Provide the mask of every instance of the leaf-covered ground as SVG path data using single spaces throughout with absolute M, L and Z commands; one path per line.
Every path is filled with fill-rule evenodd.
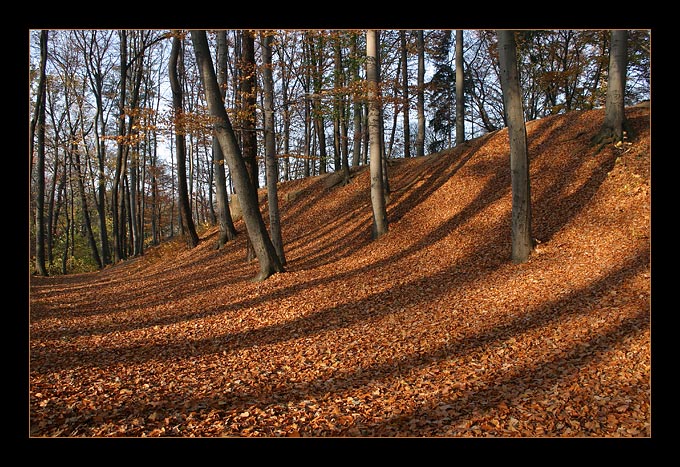
M 397 437 L 651 437 L 650 262 L 650 110 L 630 108 L 627 113 L 635 133 L 624 147 L 606 146 L 598 155 L 588 142 L 604 118 L 601 110 L 570 113 L 527 123 L 531 162 L 534 235 L 539 243 L 529 262 L 517 266 L 510 261 L 510 181 L 507 133 L 504 129 L 442 153 L 390 163 L 389 234 L 370 242 L 371 217 L 367 170 L 357 171 L 350 185 L 333 187 L 322 177 L 290 182 L 280 186 L 283 231 L 288 263 L 287 271 L 258 284 L 249 281 L 258 271 L 256 262 L 246 263 L 244 225 L 238 221 L 239 238 L 225 249 L 215 251 L 216 230 L 206 231 L 198 248 L 188 250 L 176 241 L 147 251 L 146 255 L 92 274 L 30 279 L 30 436 L 93 437 L 221 437 Z

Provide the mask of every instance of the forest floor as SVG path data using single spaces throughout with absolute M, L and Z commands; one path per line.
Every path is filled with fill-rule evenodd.
M 30 279 L 30 313 L 29 428 L 31 437 L 400 437 L 651 437 L 651 240 L 650 110 L 632 107 L 626 112 L 635 133 L 623 147 L 606 146 L 597 155 L 589 143 L 604 118 L 601 110 L 575 112 L 528 122 L 534 236 L 539 243 L 528 262 L 514 265 L 510 259 L 511 196 L 507 130 L 500 130 L 438 154 L 390 162 L 389 234 L 372 242 L 368 170 L 357 170 L 350 185 L 329 187 L 323 176 L 281 184 L 279 193 L 288 270 L 257 284 L 249 280 L 258 273 L 257 262 L 246 263 L 243 221 L 236 222 L 240 236 L 223 250 L 215 250 L 216 228 L 205 231 L 198 246 L 190 251 L 180 241 L 166 242 L 143 255 L 95 273 Z

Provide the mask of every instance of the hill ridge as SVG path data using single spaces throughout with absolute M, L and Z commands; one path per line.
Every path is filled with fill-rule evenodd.
M 69 277 L 30 278 L 31 430 L 35 436 L 289 436 L 650 436 L 650 307 L 650 174 L 649 109 L 631 108 L 626 111 L 635 134 L 624 148 L 606 147 L 597 156 L 588 141 L 604 118 L 601 109 L 558 115 L 527 123 L 536 249 L 527 263 L 515 266 L 510 259 L 510 183 L 507 130 L 499 130 L 438 154 L 396 161 L 390 167 L 389 233 L 375 242 L 370 240 L 370 205 L 367 172 L 358 170 L 349 185 L 325 187 L 323 176 L 280 184 L 281 222 L 289 270 L 256 284 L 250 282 L 257 264 L 245 262 L 245 234 L 240 220 L 238 239 L 219 252 L 211 246 L 217 229 L 207 229 L 195 250 L 166 244 L 144 256 L 98 272 Z

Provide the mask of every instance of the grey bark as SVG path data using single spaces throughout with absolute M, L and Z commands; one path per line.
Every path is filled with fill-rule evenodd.
M 127 31 L 123 30 L 119 31 L 120 39 L 120 86 L 118 100 L 118 138 L 115 173 L 111 191 L 112 229 L 112 235 L 114 262 L 116 263 L 124 259 L 124 253 L 122 241 L 123 232 L 121 228 L 120 214 L 121 208 L 121 193 L 123 171 L 124 145 L 123 141 L 125 134 L 125 106 L 127 75 Z
M 611 40 L 608 78 L 604 121 L 599 131 L 592 139 L 592 143 L 603 145 L 612 142 L 622 142 L 628 130 L 628 124 L 625 115 L 625 89 L 627 58 L 627 30 L 612 30 L 611 35 Z
M 45 138 L 46 104 L 46 69 L 47 51 L 48 31 L 42 29 L 40 39 L 41 60 L 40 63 L 40 73 L 38 95 L 36 107 L 37 116 L 36 121 L 38 136 L 37 147 L 37 162 L 36 169 L 37 173 L 36 218 L 35 226 L 36 228 L 36 265 L 37 273 L 43 276 L 48 276 L 45 260 L 45 219 L 44 215 L 45 205 Z M 34 157 L 31 151 L 31 160 Z
M 382 144 L 381 140 L 380 97 L 378 77 L 379 73 L 378 49 L 379 45 L 379 31 L 369 29 L 366 33 L 366 77 L 368 84 L 368 99 L 369 113 L 368 122 L 370 145 L 370 191 L 373 216 L 373 238 L 376 239 L 388 232 L 388 226 L 383 185 Z
M 424 78 L 425 74 L 424 51 L 424 34 L 422 30 L 417 30 L 417 47 L 418 63 L 417 86 L 417 114 L 418 124 L 416 142 L 416 156 L 424 156 L 425 131 L 424 95 Z
M 512 260 L 516 263 L 521 263 L 527 261 L 533 248 L 533 242 L 531 232 L 531 206 L 529 164 L 526 129 L 522 104 L 522 95 L 519 82 L 514 31 L 500 30 L 498 34 L 498 39 L 501 85 L 509 135 L 512 197 Z
M 361 153 L 362 131 L 361 120 L 362 122 L 362 108 L 363 104 L 359 98 L 359 93 L 355 92 L 353 95 L 353 129 L 354 133 L 353 138 L 353 149 L 352 166 L 355 167 L 359 165 Z M 352 79 L 356 84 L 359 80 L 359 57 L 357 43 L 358 35 L 353 33 L 351 43 L 351 49 L 352 59 L 351 61 Z
M 205 30 L 192 30 L 191 36 L 209 110 L 215 121 L 214 130 L 227 161 L 234 184 L 235 190 L 240 202 L 243 218 L 246 224 L 249 237 L 260 265 L 260 273 L 252 280 L 259 281 L 264 280 L 275 273 L 284 271 L 267 231 L 260 212 L 256 188 L 251 182 L 229 118 L 223 105 L 209 50 L 206 34 Z
M 456 32 L 455 55 L 456 90 L 456 145 L 463 143 L 465 141 L 464 112 L 464 82 L 463 59 L 463 31 L 459 29 Z
M 272 67 L 272 37 L 270 33 L 262 33 L 261 39 L 263 63 L 264 117 L 265 159 L 268 200 L 268 206 L 270 222 L 270 232 L 272 243 L 282 266 L 286 263 L 282 237 L 278 199 L 278 181 L 279 175 L 276 151 L 275 119 L 274 112 L 274 89 Z
M 400 32 L 401 53 L 402 67 L 402 79 L 403 101 L 404 110 L 403 119 L 404 157 L 407 158 L 411 157 L 410 142 L 410 128 L 409 115 L 410 111 L 409 96 L 409 80 L 408 73 L 407 52 L 406 31 L 402 30 Z
M 256 107 L 256 86 L 254 36 L 252 32 L 244 29 L 241 33 L 241 59 L 239 64 L 240 76 L 241 107 L 242 111 L 241 128 L 242 155 L 252 183 L 256 191 L 259 187 L 259 168 L 257 160 Z M 251 261 L 257 256 L 248 236 L 246 248 L 246 260 Z
M 214 165 L 217 208 L 217 218 L 220 231 L 217 246 L 218 249 L 223 247 L 227 242 L 234 239 L 237 233 L 234 225 L 229 206 L 226 182 L 225 162 L 223 153 L 216 136 L 213 136 L 212 145 L 213 165 Z M 226 37 L 226 31 L 222 30 L 217 32 L 217 79 L 220 90 L 220 94 L 223 102 L 225 95 L 227 56 L 228 51 Z
M 177 34 L 173 36 L 172 47 L 169 63 L 169 74 L 172 93 L 175 124 L 175 149 L 177 160 L 177 175 L 179 204 L 179 208 L 182 224 L 186 238 L 187 244 L 190 248 L 195 247 L 200 242 L 194 225 L 188 192 L 186 169 L 186 145 L 183 125 L 179 124 L 183 111 L 183 95 L 178 73 L 178 59 L 180 51 L 181 41 Z

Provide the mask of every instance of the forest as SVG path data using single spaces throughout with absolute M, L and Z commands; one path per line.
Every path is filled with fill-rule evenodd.
M 28 437 L 524 437 L 651 437 L 651 205 L 651 30 L 194 30 L 30 30 L 29 132 L 30 188 Z
M 179 235 L 196 244 L 196 230 L 221 224 L 220 247 L 233 237 L 234 174 L 212 132 L 211 117 L 193 46 L 187 31 L 139 30 L 50 30 L 41 53 L 40 31 L 30 31 L 31 148 L 30 269 L 42 275 L 92 271 L 144 253 L 147 248 Z M 366 33 L 352 30 L 292 30 L 275 31 L 221 30 L 207 33 L 217 79 L 238 148 L 255 189 L 265 187 L 268 174 L 280 182 L 334 172 L 349 180 L 349 169 L 369 164 L 369 102 L 366 72 Z M 480 30 L 381 30 L 376 54 L 379 60 L 378 119 L 381 157 L 387 161 L 437 152 L 507 126 L 499 77 L 498 45 L 495 32 Z M 517 56 L 525 120 L 604 106 L 611 32 L 603 30 L 522 31 L 517 36 Z M 628 34 L 625 91 L 626 106 L 650 98 L 650 32 L 639 29 Z M 270 173 L 267 168 L 266 153 L 275 158 Z

